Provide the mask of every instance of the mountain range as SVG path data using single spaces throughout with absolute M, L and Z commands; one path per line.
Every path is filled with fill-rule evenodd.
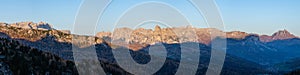
M 128 48 L 135 61 L 140 64 L 149 62 L 151 59 L 148 54 L 149 48 L 160 49 L 156 48 L 158 44 L 162 43 L 165 47 L 167 51 L 167 59 L 163 67 L 157 72 L 154 74 L 175 74 L 180 62 L 180 51 L 181 47 L 180 44 L 186 44 L 195 43 L 199 44 L 201 56 L 198 68 L 197 75 L 203 75 L 207 69 L 210 58 L 211 48 L 210 42 L 217 39 L 226 39 L 227 41 L 226 55 L 224 65 L 221 74 L 224 75 L 237 75 L 244 74 L 248 75 L 269 74 L 296 74 L 300 67 L 297 63 L 300 59 L 300 39 L 296 36 L 286 30 L 281 30 L 271 35 L 262 35 L 238 31 L 226 32 L 213 28 L 196 28 L 189 26 L 185 27 L 163 28 L 156 26 L 153 30 L 141 28 L 137 29 L 123 28 L 118 28 L 111 32 L 100 32 L 93 36 L 87 36 L 72 34 L 69 31 L 57 30 L 53 28 L 47 23 L 42 23 L 22 22 L 12 24 L 4 23 L 0 23 L 0 36 L 3 40 L 0 41 L 10 40 L 15 41 L 14 44 L 36 49 L 42 52 L 49 53 L 52 55 L 57 55 L 57 58 L 64 60 L 68 60 L 72 63 L 74 59 L 73 56 L 72 45 L 75 45 L 79 49 L 83 50 L 95 46 L 99 61 L 107 74 L 122 74 L 132 74 L 119 67 L 113 55 L 112 49 L 116 50 L 124 48 Z M 211 36 L 211 32 L 223 33 L 227 36 Z M 75 70 L 67 71 L 62 70 L 58 73 L 64 73 L 75 72 L 73 74 L 77 74 Z M 2 64 L 8 64 L 8 68 L 12 68 L 11 61 L 7 61 Z M 18 74 L 18 70 L 11 70 L 14 74 Z M 6 45 L 1 45 L 2 48 L 6 48 L 11 47 Z M 26 55 L 26 51 L 18 52 Z M 25 67 L 22 65 L 18 65 L 15 67 Z M 36 71 L 31 69 L 26 73 L 31 73 L 30 71 Z M 37 71 L 40 73 L 47 73 L 43 71 Z M 50 71 L 51 74 L 58 74 Z M 78 39 L 74 43 L 74 38 Z M 11 49 L 17 51 L 19 49 Z M 194 48 L 190 50 L 193 52 Z M 6 56 L 2 58 L 9 58 Z M 93 41 L 92 43 L 88 41 Z
M 161 28 L 161 27 L 157 25 L 154 30 L 150 29 L 139 28 L 134 30 L 129 28 L 116 28 L 114 32 L 100 32 L 95 35 L 98 37 L 104 38 L 107 37 L 112 38 L 119 39 L 123 38 L 124 40 L 133 41 L 131 42 L 145 43 L 145 42 L 150 44 L 154 42 L 162 42 L 171 43 L 190 42 L 198 42 L 207 44 L 210 43 L 210 40 L 202 40 L 202 38 L 210 38 L 211 32 L 221 32 L 226 34 L 226 36 L 219 36 L 226 38 L 243 39 L 247 36 L 252 35 L 258 35 L 260 39 L 261 42 L 271 42 L 275 40 L 283 40 L 287 39 L 298 38 L 298 37 L 292 34 L 286 30 L 285 29 L 274 33 L 273 35 L 262 35 L 251 33 L 242 32 L 240 31 L 224 32 L 220 30 L 213 28 L 194 28 L 189 26 L 185 27 L 164 28 Z M 192 35 L 197 35 L 198 38 L 195 38 L 185 39 L 182 40 L 180 39 L 186 36 L 194 36 Z M 158 37 L 158 39 L 162 39 L 163 40 L 155 40 L 155 38 L 151 38 L 151 36 L 154 37 Z M 136 38 L 143 38 L 143 37 L 147 39 L 147 40 L 139 39 Z M 126 36 L 123 35 L 130 35 L 130 37 Z M 172 40 L 165 40 L 163 39 L 170 39 Z M 160 35 L 154 35 L 156 34 L 162 34 Z M 149 41 L 149 43 L 148 40 L 154 40 L 153 41 Z M 192 40 L 194 39 L 199 39 L 197 40 Z

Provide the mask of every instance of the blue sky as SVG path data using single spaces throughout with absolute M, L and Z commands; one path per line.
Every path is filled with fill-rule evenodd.
M 298 29 L 300 26 L 300 9 L 300 0 L 216 0 L 217 5 L 219 6 L 220 12 L 223 18 L 225 26 L 226 31 L 233 31 L 235 30 L 263 34 L 271 34 L 279 30 L 286 29 L 295 34 L 299 36 L 300 32 Z M 24 21 L 32 21 L 36 22 L 43 21 L 47 22 L 53 25 L 57 29 L 71 30 L 78 10 L 82 1 L 83 0 L 1 0 L 0 10 L 2 10 L 0 16 L 0 22 L 6 22 L 10 23 Z M 121 0 L 114 0 L 108 7 L 108 9 L 104 12 L 103 16 L 99 22 L 102 26 L 98 25 L 97 31 L 110 31 L 114 24 L 122 14 L 124 12 L 134 5 L 144 2 L 144 0 L 127 0 L 129 1 Z M 150 0 L 153 1 L 157 1 L 165 3 L 175 8 L 181 12 L 184 16 L 188 18 L 192 25 L 196 27 L 207 27 L 207 26 L 201 15 L 197 13 L 196 9 L 186 0 L 176 0 L 178 1 L 170 0 Z

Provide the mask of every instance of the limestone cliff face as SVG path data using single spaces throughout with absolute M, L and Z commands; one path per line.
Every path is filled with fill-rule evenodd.
M 158 26 L 157 26 L 153 29 L 155 30 L 149 29 L 140 28 L 133 30 L 134 29 L 124 28 L 117 28 L 113 33 L 107 32 L 100 32 L 95 36 L 102 38 L 111 38 L 111 41 L 122 41 L 126 42 L 130 44 L 152 44 L 159 43 L 159 42 L 172 44 L 173 43 L 193 42 L 197 42 L 207 44 L 209 44 L 211 40 L 218 36 L 214 36 L 211 37 L 211 32 L 223 33 L 223 32 L 217 29 L 211 28 L 194 28 L 190 26 L 184 27 L 165 28 L 162 28 Z M 246 35 L 242 35 L 238 37 L 236 36 L 240 35 L 237 33 L 235 34 L 233 34 L 229 37 L 234 37 L 239 38 Z M 227 37 L 225 36 L 219 36 L 220 37 Z
M 242 39 L 249 35 L 248 33 L 239 31 L 233 31 L 231 32 L 227 32 L 226 34 L 228 39 L 229 38 L 233 38 Z
M 135 30 L 127 28 L 118 28 L 113 32 L 112 33 L 108 32 L 100 32 L 95 36 L 102 38 L 111 38 L 111 41 L 123 41 L 128 43 L 137 44 L 153 44 L 161 42 L 165 43 L 169 43 L 169 44 L 173 43 L 192 42 L 199 42 L 207 44 L 210 43 L 211 38 L 210 35 L 211 33 L 209 32 L 214 31 L 221 32 L 220 30 L 209 28 L 194 28 L 190 27 L 178 28 L 162 28 L 158 26 L 157 26 L 153 29 L 155 30 L 150 29 L 146 29 L 142 28 L 136 29 Z
M 100 32 L 95 35 L 97 36 L 83 36 L 74 34 L 70 34 L 70 31 L 62 30 L 57 30 L 52 28 L 50 24 L 42 22 L 38 23 L 28 22 L 20 22 L 18 23 L 9 24 L 7 23 L 0 23 L 0 32 L 6 34 L 10 37 L 16 39 L 21 39 L 34 42 L 44 39 L 51 40 L 58 42 L 72 43 L 75 45 L 80 45 L 80 47 L 85 47 L 105 42 L 111 44 L 109 45 L 123 46 L 131 48 L 134 50 L 137 50 L 146 46 L 155 44 L 156 43 L 166 43 L 171 44 L 175 43 L 194 42 L 202 43 L 208 45 L 217 37 L 225 38 L 244 39 L 251 34 L 244 32 L 238 31 L 226 32 L 213 28 L 195 28 L 191 26 L 184 27 L 162 28 L 157 26 L 153 29 L 137 28 L 139 29 L 123 28 L 117 28 L 112 32 Z M 263 42 L 270 42 L 276 40 L 281 40 L 285 39 L 298 38 L 286 30 L 282 30 L 275 33 L 271 36 L 265 35 L 260 35 L 259 40 Z M 212 35 L 212 33 L 222 33 L 227 35 L 218 36 Z M 8 37 L 4 36 L 0 35 L 0 37 Z M 49 42 L 48 40 L 44 43 Z M 52 37 L 53 38 L 49 38 L 49 36 Z
M 297 37 L 286 30 L 283 30 L 273 34 L 272 36 L 265 35 L 261 35 L 243 32 L 240 31 L 224 32 L 220 30 L 213 28 L 194 28 L 190 26 L 184 27 L 164 28 L 162 28 L 158 26 L 156 26 L 153 30 L 151 29 L 138 28 L 138 29 L 123 28 L 119 28 L 115 29 L 112 33 L 110 32 L 101 32 L 97 33 L 96 37 L 103 38 L 118 44 L 122 43 L 122 45 L 126 44 L 128 44 L 124 46 L 127 46 L 131 44 L 136 46 L 140 44 L 141 45 L 151 45 L 159 42 L 171 44 L 174 43 L 193 42 L 197 42 L 209 45 L 211 41 L 217 37 L 226 38 L 240 39 L 244 39 L 248 36 L 255 35 L 259 36 L 259 40 L 262 42 L 270 42 L 276 40 L 289 39 L 293 38 L 297 38 Z M 216 36 L 212 35 L 212 33 L 222 33 L 227 35 Z
M 42 50 L 56 51 L 61 50 L 71 50 L 72 44 L 77 46 L 80 47 L 87 47 L 92 45 L 99 44 L 105 42 L 100 38 L 99 38 L 92 36 L 84 36 L 72 34 L 71 35 L 69 31 L 66 31 L 56 30 L 52 28 L 51 30 L 28 28 L 16 27 L 7 25 L 3 25 L 7 23 L 0 23 L 0 37 L 3 38 L 9 38 L 18 40 L 21 44 L 34 47 L 35 48 Z M 44 24 L 46 24 L 45 22 Z M 21 25 L 20 23 L 19 25 Z M 62 43 L 64 44 L 61 44 Z
M 14 27 L 17 28 L 29 29 L 42 30 L 46 30 L 44 31 L 51 30 L 56 30 L 56 29 L 53 28 L 52 25 L 48 24 L 50 23 L 42 22 L 37 23 L 31 22 L 24 22 L 10 23 L 12 24 L 0 22 L 0 26 Z M 68 30 L 58 30 L 59 31 L 69 34 L 70 34 L 70 31 Z
M 43 22 L 36 23 L 32 22 L 19 22 L 17 23 L 7 24 L 7 26 L 15 27 L 19 28 L 32 29 L 47 30 L 53 30 L 52 26 L 50 24 Z

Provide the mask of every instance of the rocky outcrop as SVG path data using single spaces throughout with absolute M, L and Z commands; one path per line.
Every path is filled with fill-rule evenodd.
M 227 38 L 240 39 L 244 39 L 248 36 L 253 35 L 259 35 L 257 34 L 251 34 L 244 32 L 239 31 L 225 32 L 222 31 L 214 28 L 193 28 L 192 26 L 182 27 L 166 28 L 162 28 L 158 26 L 157 26 L 153 29 L 155 30 L 149 29 L 139 28 L 134 30 L 129 28 L 117 28 L 113 33 L 107 32 L 101 32 L 97 33 L 96 37 L 108 39 L 113 42 L 118 43 L 123 42 L 121 43 L 136 44 L 140 44 L 145 45 L 143 44 L 151 45 L 160 42 L 171 44 L 174 43 L 193 42 L 197 42 L 206 44 L 210 44 L 211 40 L 215 39 L 216 37 Z M 297 38 L 297 37 L 293 35 L 286 30 L 283 30 L 276 33 L 275 33 L 271 36 L 263 35 L 259 36 L 261 42 L 269 42 L 275 40 L 280 40 L 284 39 Z M 215 36 L 211 34 L 213 33 L 223 33 L 227 35 Z
M 0 26 L 7 26 L 9 24 L 5 23 L 0 22 Z
M 231 38 L 242 39 L 246 37 L 247 36 L 249 36 L 249 34 L 245 32 L 237 31 L 233 31 L 231 32 L 227 32 L 226 34 L 227 38 Z
M 265 35 L 260 36 L 261 41 L 264 42 L 270 42 L 276 40 L 283 40 L 287 39 L 298 38 L 298 37 L 292 34 L 288 31 L 284 29 L 285 30 L 281 30 L 275 33 L 271 36 Z
M 122 41 L 126 43 L 133 44 L 147 44 L 151 45 L 160 42 L 172 44 L 173 43 L 193 42 L 198 42 L 206 44 L 209 44 L 211 40 L 218 36 L 214 36 L 211 37 L 211 32 L 222 33 L 220 30 L 212 28 L 194 28 L 190 26 L 184 27 L 164 28 L 162 28 L 158 26 L 157 26 L 153 29 L 155 30 L 149 29 L 139 28 L 134 30 L 127 28 L 117 28 L 113 33 L 107 32 L 99 32 L 96 36 L 101 38 L 105 38 L 109 37 L 110 38 L 114 41 Z M 242 35 L 238 35 L 240 34 L 236 32 L 231 32 L 233 33 L 227 33 L 231 35 L 228 37 L 232 37 L 241 38 L 246 36 L 246 33 Z M 227 37 L 225 36 L 219 36 L 220 37 Z
M 66 34 L 58 30 L 44 30 L 32 29 L 22 28 L 7 26 L 0 26 L 0 32 L 5 33 L 12 38 L 18 39 L 22 39 L 30 41 L 35 41 L 39 40 L 44 37 L 48 36 L 52 36 L 57 37 L 56 41 L 57 40 L 61 42 L 71 42 L 72 38 L 71 40 L 71 36 L 70 34 Z
M 277 32 L 272 35 L 272 36 L 274 40 L 279 40 L 288 39 L 295 38 L 297 37 L 289 32 L 290 31 L 285 30 L 281 30 Z
M 7 26 L 20 28 L 31 29 L 46 30 L 53 30 L 52 26 L 50 24 L 43 22 L 36 23 L 30 22 L 21 22 L 17 23 L 9 24 Z
M 34 48 L 48 52 L 58 55 L 63 58 L 68 60 L 72 60 L 73 58 L 70 56 L 73 54 L 72 51 L 72 45 L 73 45 L 80 48 L 88 47 L 97 44 L 101 44 L 105 41 L 101 39 L 93 36 L 84 36 L 72 34 L 68 34 L 59 30 L 46 30 L 30 29 L 13 27 L 5 26 L 0 26 L 0 38 L 14 39 L 15 40 L 19 42 L 20 44 Z
M 177 28 L 162 28 L 158 26 L 157 26 L 153 29 L 155 30 L 149 29 L 139 28 L 134 30 L 129 28 L 117 28 L 113 33 L 107 32 L 100 32 L 95 36 L 102 38 L 110 38 L 112 42 L 116 42 L 120 43 L 120 41 L 125 43 L 134 44 L 154 44 L 160 42 L 169 43 L 169 44 L 173 43 L 192 42 L 199 42 L 207 44 L 210 43 L 211 37 L 210 38 L 211 31 L 221 32 L 221 31 L 216 29 L 210 28 L 195 28 L 188 26 L 189 27 Z
M 58 30 L 66 34 L 71 34 L 71 31 L 69 30 Z
M 0 23 L 0 32 L 5 33 L 12 38 L 17 39 L 22 39 L 34 42 L 40 40 L 49 36 L 54 36 L 53 40 L 60 42 L 70 43 L 78 42 L 73 45 L 77 45 L 81 47 L 86 47 L 94 44 L 98 44 L 104 42 L 102 41 L 107 41 L 111 45 L 128 47 L 134 50 L 137 50 L 144 47 L 158 43 L 165 43 L 169 44 L 189 42 L 195 42 L 202 43 L 208 45 L 210 44 L 211 40 L 213 40 L 217 37 L 226 38 L 240 39 L 244 39 L 251 34 L 239 31 L 226 32 L 213 28 L 195 28 L 191 26 L 181 27 L 166 28 L 162 28 L 158 25 L 153 29 L 137 28 L 139 29 L 123 28 L 117 28 L 112 32 L 100 32 L 96 34 L 96 37 L 92 36 L 79 36 L 74 34 L 70 34 L 70 31 L 64 30 L 55 30 L 47 23 L 39 22 L 41 23 L 25 22 L 20 22 L 14 24 Z M 274 40 L 281 40 L 283 39 L 298 38 L 286 30 L 283 30 L 273 34 L 272 36 L 264 35 L 259 36 L 260 41 L 265 42 L 270 42 Z M 227 35 L 215 36 L 211 33 L 223 33 Z M 72 42 L 72 40 L 76 35 L 76 40 Z M 8 37 L 6 36 L 0 36 L 1 37 Z

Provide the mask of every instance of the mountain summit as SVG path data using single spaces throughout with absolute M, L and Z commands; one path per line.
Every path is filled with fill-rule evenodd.
M 161 29 L 162 28 L 158 25 L 156 25 L 154 31 L 160 31 Z
M 20 28 L 31 29 L 46 30 L 52 30 L 55 28 L 51 28 L 53 27 L 49 24 L 45 22 L 33 23 L 35 22 L 17 22 L 19 23 L 14 23 L 10 24 L 6 23 L 0 23 L 1 26 L 7 26 Z
M 275 33 L 271 36 L 265 35 L 260 36 L 261 41 L 266 42 L 270 42 L 276 40 L 282 40 L 296 38 L 298 37 L 294 35 L 287 30 L 285 29 L 283 30 L 281 30 Z
M 274 40 L 281 40 L 285 39 L 296 38 L 296 36 L 292 34 L 288 31 L 285 29 L 283 30 L 281 30 L 273 34 L 272 36 Z

